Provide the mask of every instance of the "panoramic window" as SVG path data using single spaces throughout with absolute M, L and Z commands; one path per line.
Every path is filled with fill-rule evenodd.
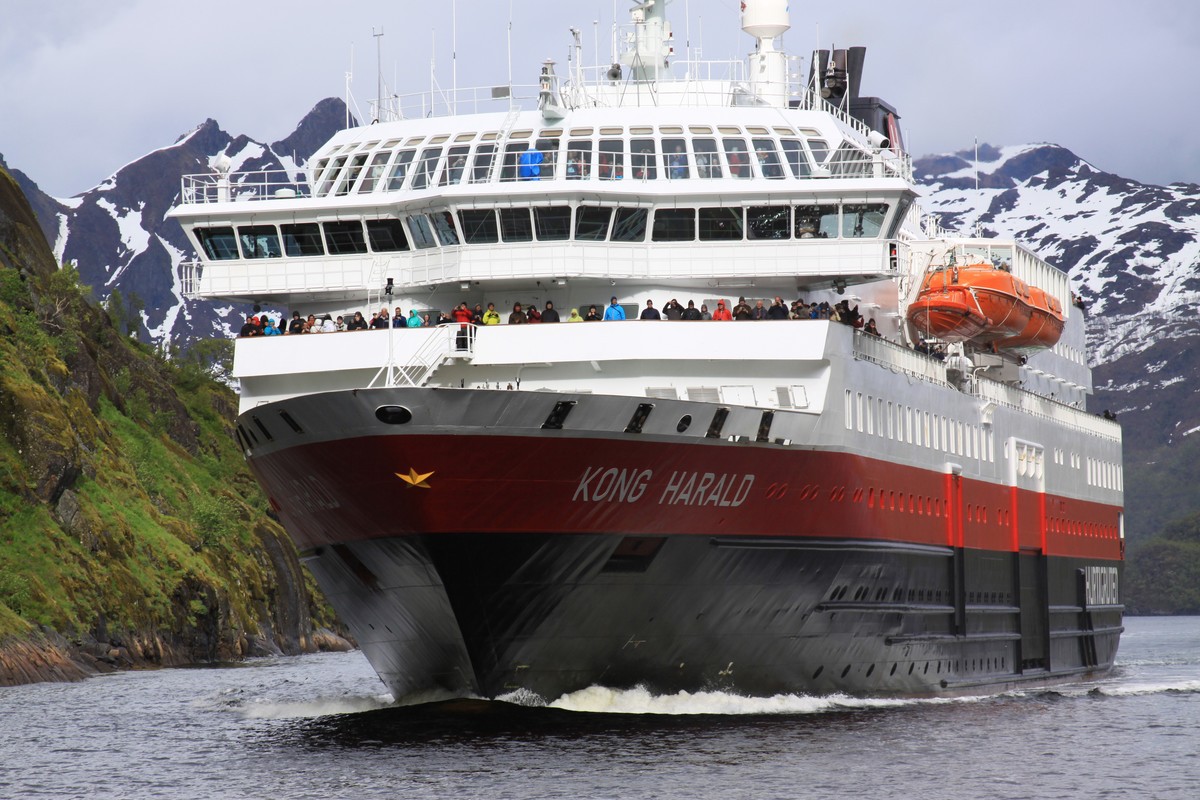
M 399 190 L 403 187 L 409 171 L 409 167 L 415 156 L 415 150 L 403 150 L 398 155 L 396 160 L 391 169 L 387 183 L 386 191 L 395 191 Z
M 823 165 L 829 153 L 829 145 L 824 139 L 810 138 L 807 141 L 814 160 L 817 165 Z
M 798 178 L 810 176 L 812 171 L 808 156 L 801 142 L 796 139 L 783 139 L 781 143 L 785 158 L 793 176 Z
M 389 218 L 385 219 L 365 220 L 366 228 L 371 250 L 375 252 L 393 252 L 410 250 L 400 220 Z
M 424 149 L 414 171 L 411 187 L 414 191 L 425 189 L 433 185 L 433 179 L 442 151 L 440 147 Z
M 695 209 L 676 209 L 660 208 L 655 210 L 652 237 L 653 242 L 694 241 L 696 232 Z
M 448 149 L 446 166 L 440 179 L 440 186 L 459 185 L 465 178 L 467 170 L 467 160 L 470 148 L 466 146 L 455 146 Z
M 754 138 L 752 142 L 760 172 L 765 179 L 781 179 L 786 176 L 773 140 L 766 138 Z
M 724 174 L 718 153 L 716 140 L 709 138 L 698 138 L 693 140 L 693 144 L 695 155 L 696 170 L 698 177 L 703 179 L 712 178 L 722 178 Z
M 519 208 L 517 209 L 500 209 L 500 233 L 504 242 L 528 242 L 533 240 L 533 231 L 529 208 Z
M 591 241 L 603 241 L 607 238 L 612 212 L 611 208 L 580 205 L 576 213 L 575 236 L 576 240 Z
M 554 206 L 550 207 L 537 207 L 533 209 L 536 226 L 537 237 L 539 241 L 561 241 L 570 239 L 572 210 L 569 206 Z
M 380 184 L 385 173 L 387 163 L 391 155 L 391 151 L 381 151 L 374 155 L 358 190 L 358 193 L 363 194 L 373 192 L 376 186 Z
M 489 176 L 497 146 L 493 144 L 480 144 L 476 149 L 474 160 L 472 164 L 470 180 L 471 183 L 484 183 L 488 181 Z
M 499 232 L 497 224 L 495 211 L 490 209 L 484 210 L 464 210 L 459 211 L 459 220 L 462 228 L 464 241 L 468 244 L 490 244 L 499 242 Z
M 221 228 L 198 228 L 194 231 L 201 248 L 210 260 L 235 260 L 239 258 L 236 238 L 232 227 L 225 227 Z
M 686 179 L 690 177 L 685 139 L 680 138 L 664 138 L 662 143 L 666 167 L 666 178 L 673 180 Z
M 295 224 L 285 224 L 281 226 L 283 245 L 285 254 L 290 257 L 323 256 L 325 252 L 319 225 L 315 223 L 299 223 Z
M 704 241 L 718 241 L 741 240 L 743 236 L 742 208 L 699 208 L 699 240 Z
M 431 220 L 438 239 L 441 245 L 446 246 L 458 245 L 460 242 L 453 215 L 448 211 L 432 212 L 429 216 Z
M 598 177 L 602 180 L 620 180 L 624 178 L 624 141 L 616 139 L 604 139 L 599 142 L 598 171 Z
M 277 258 L 282 256 L 276 228 L 272 226 L 243 226 L 238 228 L 239 240 L 243 256 L 246 259 Z
M 611 238 L 612 241 L 627 242 L 644 242 L 648 223 L 648 210 L 643 208 L 618 208 Z
M 362 171 L 368 157 L 367 153 L 362 153 L 354 156 L 349 167 L 346 170 L 337 188 L 336 195 L 341 196 L 349 194 Z
M 367 249 L 362 224 L 358 221 L 323 222 L 326 246 L 330 255 L 350 255 L 366 253 Z
M 842 236 L 846 238 L 874 238 L 879 236 L 888 210 L 888 205 L 880 203 L 870 204 L 848 204 L 843 205 L 842 214 Z
M 749 162 L 749 156 L 745 140 L 741 138 L 724 138 L 723 143 L 731 176 L 737 178 L 751 178 L 752 174 Z
M 632 173 L 631 177 L 637 180 L 654 180 L 657 176 L 657 153 L 654 140 L 650 139 L 634 139 L 630 143 L 631 147 L 630 162 Z
M 588 179 L 591 175 L 592 157 L 592 142 L 588 140 L 571 140 L 568 145 L 565 174 L 568 180 Z
M 525 174 L 532 174 L 533 164 L 533 151 L 530 150 L 531 144 L 524 142 L 515 142 L 506 145 L 503 153 L 500 178 L 500 182 L 512 182 L 518 179 L 519 168 Z M 540 175 L 540 161 L 538 167 Z
M 317 193 L 318 196 L 322 196 L 327 195 L 334 185 L 334 181 L 348 159 L 345 155 L 334 159 L 332 163 L 322 176 L 320 182 Z
M 824 238 L 838 238 L 838 206 L 831 204 L 827 205 L 816 205 L 796 206 L 795 211 L 795 237 L 799 239 Z
M 791 209 L 787 206 L 760 206 L 747 208 L 747 230 L 748 238 L 754 240 L 761 240 L 768 239 L 772 240 L 789 239 L 791 235 Z
M 536 149 L 541 156 L 539 180 L 550 180 L 555 177 L 559 154 L 560 140 L 556 138 L 546 138 L 537 140 Z
M 413 245 L 418 249 L 426 249 L 435 247 L 436 245 L 431 227 L 427 219 L 424 215 L 415 215 L 407 218 L 407 226 L 412 237 Z

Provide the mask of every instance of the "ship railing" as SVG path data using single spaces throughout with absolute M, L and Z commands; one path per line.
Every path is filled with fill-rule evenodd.
M 279 259 L 252 261 L 233 261 L 208 263 L 201 261 L 183 262 L 180 267 L 181 290 L 184 297 L 191 300 L 225 297 L 258 296 L 265 294 L 280 294 L 333 291 L 352 292 L 367 292 L 363 263 L 354 258 L 339 258 L 293 264 L 285 269 Z
M 539 96 L 540 88 L 538 84 L 507 84 L 476 87 L 439 88 L 393 96 L 370 102 L 371 119 L 382 121 L 390 121 L 505 111 L 515 106 L 534 109 Z
M 423 330 L 428 334 L 426 339 L 415 352 L 405 351 L 403 363 L 396 356 L 396 336 L 412 335 L 407 329 L 389 328 L 388 359 L 368 384 L 368 388 L 422 387 L 438 368 L 453 358 L 470 359 L 474 354 L 477 327 L 473 324 L 450 323 Z
M 918 352 L 879 336 L 869 335 L 858 329 L 854 336 L 854 354 L 856 359 L 872 362 L 884 367 L 897 374 L 904 374 L 916 379 L 942 386 L 950 386 L 946 374 L 945 364 L 925 354 Z
M 1014 386 L 979 376 L 973 382 L 969 392 L 981 400 L 1053 422 L 1092 435 L 1117 442 L 1121 441 L 1121 428 L 1117 423 L 1075 407 Z
M 292 199 L 309 196 L 309 189 L 301 176 L 284 170 L 260 170 L 225 174 L 207 173 L 183 175 L 181 179 L 181 203 L 185 205 L 225 202 L 237 202 Z

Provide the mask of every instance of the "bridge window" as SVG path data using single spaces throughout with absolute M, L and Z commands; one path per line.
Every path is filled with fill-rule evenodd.
M 576 215 L 575 236 L 576 240 L 591 241 L 604 241 L 607 237 L 612 214 L 612 208 L 592 206 L 579 206 Z
M 763 177 L 769 179 L 781 179 L 785 177 L 783 168 L 773 140 L 766 138 L 756 138 L 752 140 L 759 169 Z
M 440 147 L 424 149 L 414 172 L 411 186 L 411 190 L 421 190 L 433 185 L 433 180 L 442 151 Z
M 557 170 L 560 142 L 559 138 L 544 138 L 537 141 L 537 150 L 542 156 L 542 161 L 540 165 L 540 180 L 552 180 L 555 176 Z
M 518 242 L 529 242 L 533 240 L 533 229 L 531 221 L 530 211 L 527 207 L 517 209 L 500 209 L 500 231 L 503 241 L 507 243 Z
M 747 208 L 747 228 L 748 238 L 754 240 L 777 240 L 790 238 L 791 220 L 791 208 L 787 206 L 761 206 Z
M 438 239 L 441 245 L 446 246 L 459 245 L 460 241 L 455 225 L 453 216 L 449 211 L 433 212 L 429 215 Z
M 551 206 L 533 208 L 538 241 L 561 241 L 570 239 L 572 209 L 568 206 Z
M 631 158 L 632 178 L 639 180 L 653 180 L 657 178 L 657 154 L 654 139 L 632 139 L 631 144 Z
M 470 183 L 484 183 L 488 181 L 497 146 L 493 144 L 480 144 L 476 149 L 470 177 Z
M 573 140 L 568 143 L 566 166 L 566 179 L 571 180 L 587 179 L 591 177 L 592 157 L 592 140 Z
M 696 169 L 698 177 L 704 179 L 722 178 L 724 175 L 715 138 L 698 138 L 693 140 L 693 144 L 695 155 Z
M 874 203 L 876 204 L 847 204 L 843 206 L 842 225 L 842 236 L 848 238 L 875 238 L 879 236 L 888 210 L 888 204 Z
M 333 160 L 332 164 L 322 175 L 321 180 L 316 193 L 319 196 L 325 196 L 332 188 L 336 177 L 346 162 L 347 156 L 342 156 Z
M 496 221 L 495 210 L 460 210 L 459 219 L 463 232 L 464 241 L 468 244 L 490 244 L 499 242 L 499 233 Z
M 385 173 L 387 163 L 392 154 L 391 150 L 375 153 L 357 192 L 361 194 L 371 193 L 380 184 Z
M 415 247 L 419 249 L 425 249 L 437 246 L 429 222 L 424 215 L 415 215 L 407 218 L 407 223 L 409 231 L 412 235 L 412 240 Z
M 398 155 L 389 175 L 386 188 L 387 191 L 395 191 L 399 190 L 403 187 L 409 171 L 409 167 L 412 162 L 415 155 L 416 150 L 402 150 Z
M 245 226 L 237 228 L 243 257 L 247 259 L 278 258 L 282 256 L 279 239 L 274 225 L 268 226 Z
M 349 194 L 357 180 L 368 158 L 368 154 L 362 153 L 354 156 L 350 165 L 346 170 L 336 192 L 337 196 L 343 196 Z
M 444 186 L 461 184 L 467 172 L 467 159 L 470 148 L 466 146 L 455 146 L 448 150 L 446 167 L 441 176 L 440 185 Z
M 793 139 L 783 139 L 781 143 L 785 158 L 793 176 L 799 178 L 810 176 L 812 171 L 807 154 L 799 140 Z
M 517 180 L 518 174 L 519 159 L 531 146 L 525 142 L 517 142 L 506 145 L 503 153 L 500 177 L 500 182 L 513 182 Z
M 795 236 L 800 239 L 823 238 L 838 238 L 838 205 L 825 205 L 797 206 L 795 210 Z
M 387 252 L 406 251 L 410 249 L 399 219 L 376 219 L 365 221 L 370 247 L 373 252 Z
M 612 241 L 627 242 L 645 242 L 649 213 L 647 209 L 639 208 L 618 208 L 612 234 Z
M 680 138 L 663 138 L 662 143 L 666 165 L 666 178 L 673 180 L 686 179 L 690 177 L 685 139 Z
M 319 225 L 315 223 L 299 223 L 295 224 L 285 224 L 281 226 L 284 251 L 287 256 L 292 257 L 321 256 L 325 254 Z
M 653 241 L 660 242 L 691 241 L 695 240 L 695 209 L 686 208 L 678 209 L 659 208 L 655 210 L 652 237 Z
M 739 138 L 724 138 L 723 142 L 731 176 L 737 178 L 751 178 L 752 174 L 749 162 L 749 156 L 745 139 Z
M 232 227 L 223 227 L 221 228 L 197 228 L 194 232 L 202 250 L 210 260 L 235 260 L 239 258 L 236 238 Z
M 324 229 L 326 246 L 330 255 L 351 255 L 367 253 L 367 249 L 361 222 L 357 221 L 324 222 Z
M 620 180 L 624 178 L 624 141 L 617 139 L 603 139 L 599 143 L 598 174 L 599 180 Z
M 817 165 L 823 165 L 829 153 L 829 145 L 825 140 L 816 138 L 811 138 L 807 140 L 810 150 Z
M 699 208 L 699 237 L 701 241 L 718 241 L 739 240 L 743 238 L 742 208 Z

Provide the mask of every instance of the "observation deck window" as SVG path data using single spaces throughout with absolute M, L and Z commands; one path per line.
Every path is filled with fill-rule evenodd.
M 695 209 L 688 208 L 676 209 L 660 208 L 655 210 L 652 234 L 652 240 L 656 242 L 669 242 L 694 241 L 696 236 L 696 216 Z
M 330 255 L 354 255 L 367 253 L 367 249 L 361 222 L 354 219 L 354 221 L 323 222 L 326 246 Z
M 575 236 L 576 240 L 585 241 L 603 241 L 607 239 L 613 209 L 608 207 L 580 205 L 576 213 Z
M 588 179 L 591 175 L 591 170 L 593 159 L 593 144 L 591 140 L 571 140 L 568 144 L 565 173 L 566 179 L 571 180 Z
M 334 181 L 337 175 L 345 164 L 347 160 L 347 156 L 341 156 L 334 159 L 332 163 L 322 175 L 316 194 L 319 196 L 323 196 L 327 195 L 334 185 Z
M 729 208 L 715 207 L 715 208 L 699 208 L 699 240 L 704 241 L 727 241 L 743 239 L 743 220 L 741 208 Z
M 649 211 L 643 208 L 618 208 L 611 236 L 613 242 L 644 242 L 648 225 Z
M 371 160 L 358 190 L 359 195 L 373 192 L 381 182 L 386 170 L 386 165 L 394 151 L 386 150 L 376 153 Z
M 464 241 L 468 244 L 493 244 L 499 242 L 499 231 L 496 220 L 496 213 L 492 210 L 470 210 L 464 209 L 459 212 L 459 219 L 463 232 Z
M 549 206 L 533 208 L 536 225 L 537 237 L 539 241 L 562 241 L 570 239 L 572 228 L 571 224 L 572 210 L 570 206 Z
M 913 200 L 910 197 L 904 196 L 898 202 L 894 217 L 889 225 L 886 237 L 890 239 L 895 238 L 906 217 Z
M 412 237 L 413 245 L 418 249 L 425 249 L 432 248 L 436 246 L 431 226 L 427 218 L 423 215 L 414 215 L 407 218 L 407 226 Z
M 400 220 L 392 218 L 365 221 L 370 247 L 373 252 L 387 252 L 408 251 L 410 248 Z
M 748 238 L 752 240 L 785 240 L 791 238 L 791 208 L 787 206 L 760 206 L 747 208 L 747 230 Z
M 856 147 L 845 142 L 829 159 L 829 166 L 832 175 L 843 177 L 853 177 L 857 176 L 868 177 L 872 174 L 873 166 L 871 157 Z
M 829 204 L 827 205 L 811 205 L 797 206 L 795 210 L 795 237 L 799 239 L 824 238 L 837 238 L 839 230 L 839 209 L 837 205 Z
M 518 208 L 516 209 L 500 209 L 500 231 L 503 241 L 507 243 L 526 242 L 533 241 L 533 230 L 529 208 Z
M 888 204 L 847 204 L 843 205 L 842 224 L 842 236 L 846 238 L 877 238 L 880 234 L 888 209 Z
M 526 142 L 507 143 L 503 154 L 500 177 L 500 182 L 512 182 L 518 179 L 519 159 L 529 150 L 529 146 Z
M 456 146 L 449 148 L 447 155 L 447 165 L 442 174 L 440 181 L 440 186 L 455 185 L 460 184 L 466 175 L 467 169 L 467 160 L 470 150 L 469 146 Z
M 707 138 L 695 138 L 693 144 L 695 155 L 697 176 L 702 179 L 718 179 L 724 176 L 723 168 L 721 164 L 715 139 Z
M 663 138 L 662 143 L 663 151 L 665 155 L 666 167 L 665 176 L 671 180 L 677 180 L 688 179 L 690 176 L 686 144 L 685 140 L 681 138 Z
M 800 140 L 794 139 L 782 139 L 781 143 L 785 157 L 793 177 L 800 178 L 809 177 L 812 172 L 811 164 Z
M 403 187 L 409 171 L 409 167 L 413 160 L 416 151 L 409 149 L 400 151 L 391 169 L 386 188 L 389 191 L 395 191 L 399 190 Z
M 544 138 L 538 140 L 536 146 L 537 152 L 541 154 L 542 160 L 540 164 L 540 180 L 551 180 L 556 176 L 559 157 L 560 140 L 556 138 Z
M 599 180 L 620 180 L 624 178 L 625 148 L 623 140 L 615 139 L 602 139 L 599 143 L 598 174 Z
M 238 228 L 239 239 L 243 257 L 247 259 L 278 258 L 282 257 L 278 235 L 275 226 L 271 225 L 261 226 L 243 226 Z
M 739 138 L 724 138 L 723 143 L 731 176 L 740 179 L 752 178 L 752 174 L 748 158 L 748 152 L 745 139 Z
M 316 223 L 282 224 L 281 231 L 285 255 L 292 257 L 323 256 L 325 252 L 320 230 L 320 226 Z
M 757 138 L 752 140 L 756 158 L 760 172 L 765 179 L 783 179 L 785 175 L 774 141 L 767 138 Z
M 362 153 L 354 155 L 349 165 L 345 170 L 337 189 L 336 196 L 344 196 L 350 193 L 368 159 L 368 153 Z
M 486 183 L 489 177 L 496 152 L 496 144 L 479 144 L 476 150 L 471 170 L 470 183 Z
M 221 227 L 219 228 L 197 228 L 194 232 L 201 248 L 210 260 L 237 260 L 239 256 L 235 234 L 233 227 Z
M 460 244 L 460 238 L 455 223 L 453 214 L 448 211 L 440 211 L 429 214 L 440 244 L 444 246 L 451 246 Z
M 651 139 L 632 139 L 631 144 L 631 156 L 630 160 L 632 173 L 632 177 L 636 180 L 653 180 L 657 178 L 657 167 L 658 159 L 655 141 Z
M 823 165 L 829 154 L 829 145 L 825 140 L 817 138 L 809 138 L 807 142 L 814 160 L 817 165 Z
M 427 148 L 422 151 L 419 161 L 414 172 L 411 186 L 411 190 L 421 190 L 433 185 L 434 176 L 443 151 L 441 147 Z

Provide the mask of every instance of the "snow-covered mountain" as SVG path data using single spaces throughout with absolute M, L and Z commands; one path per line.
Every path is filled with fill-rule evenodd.
M 1186 464 L 1200 463 L 1200 406 L 1194 399 L 1200 376 L 1200 185 L 1150 186 L 1105 172 L 1058 145 L 1037 144 L 998 148 L 986 145 L 977 150 L 917 159 L 914 170 L 926 190 L 925 209 L 938 214 L 944 228 L 1013 235 L 1070 274 L 1073 287 L 1088 307 L 1089 338 L 1097 392 L 1091 410 L 1114 410 L 1125 427 L 1131 531 L 1154 530 L 1167 516 L 1200 510 L 1200 493 L 1155 494 L 1151 490 L 1163 475 L 1191 474 Z M 228 155 L 236 169 L 296 169 L 345 122 L 344 103 L 330 98 L 317 104 L 287 139 L 268 144 L 227 133 L 210 119 L 175 142 L 122 167 L 100 185 L 71 199 L 53 199 L 40 192 L 30 179 L 10 169 L 28 195 L 58 256 L 78 263 L 82 276 L 103 300 L 116 288 L 127 298 L 135 293 L 144 304 L 142 338 L 183 343 L 202 337 L 230 335 L 244 309 L 182 299 L 178 265 L 195 257 L 179 226 L 164 216 L 177 199 L 183 174 L 209 171 L 218 154 Z M 1147 488 L 1140 496 L 1131 483 L 1142 480 Z

